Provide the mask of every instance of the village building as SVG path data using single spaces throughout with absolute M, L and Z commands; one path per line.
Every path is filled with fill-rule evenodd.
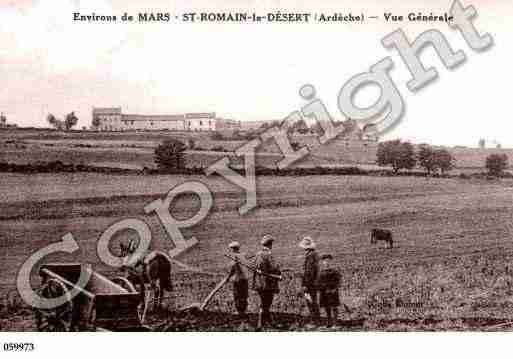
M 113 107 L 111 108 L 93 108 L 92 112 L 93 122 L 93 129 L 101 131 L 125 131 L 148 130 L 191 131 L 215 131 L 227 129 L 235 129 L 240 128 L 240 122 L 233 120 L 217 118 L 215 112 L 209 113 L 193 113 L 160 115 L 123 114 L 121 107 Z

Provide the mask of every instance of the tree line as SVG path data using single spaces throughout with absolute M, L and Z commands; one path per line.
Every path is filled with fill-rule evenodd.
M 62 130 L 67 131 L 71 130 L 78 122 L 78 119 L 73 111 L 65 116 L 64 120 L 59 119 L 51 113 L 47 115 L 47 122 L 54 128 L 58 130 Z
M 445 174 L 454 168 L 455 164 L 455 159 L 448 149 L 439 149 L 427 144 L 419 144 L 415 150 L 415 146 L 408 142 L 404 142 L 400 140 L 391 140 L 379 143 L 377 153 L 377 163 L 381 166 L 390 166 L 393 170 L 396 173 L 403 169 L 407 170 L 411 170 L 418 166 L 424 169 L 427 175 Z M 505 154 L 490 154 L 486 159 L 485 166 L 489 174 L 493 176 L 501 176 L 508 167 L 508 156 Z
M 379 143 L 377 153 L 377 164 L 381 166 L 390 166 L 396 174 L 402 169 L 411 170 L 418 166 L 424 169 L 427 175 L 435 175 L 439 174 L 443 175 L 454 168 L 455 164 L 455 159 L 449 150 L 441 148 L 436 148 L 428 144 L 421 144 L 416 147 L 408 142 L 404 142 L 400 140 L 392 140 Z M 188 149 L 194 149 L 195 145 L 190 143 L 186 144 L 176 139 L 169 139 L 160 144 L 155 150 L 154 155 L 155 162 L 159 170 L 169 173 L 178 172 L 185 168 L 185 161 L 184 152 Z M 491 154 L 486 159 L 485 167 L 487 168 L 489 174 L 495 176 L 501 176 L 508 167 L 508 157 L 504 154 Z

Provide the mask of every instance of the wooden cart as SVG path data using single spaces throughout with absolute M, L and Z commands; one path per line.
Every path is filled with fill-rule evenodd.
M 128 280 L 122 277 L 116 277 L 111 280 L 92 270 L 90 266 L 78 263 L 52 263 L 42 265 L 39 270 L 42 283 L 38 293 L 42 298 L 56 298 L 67 295 L 68 300 L 58 307 L 49 309 L 35 309 L 36 326 L 39 331 L 73 331 L 77 330 L 94 331 L 108 330 L 113 331 L 143 331 L 149 329 L 141 324 L 142 297 Z M 76 285 L 80 276 L 81 270 L 89 271 L 90 278 L 86 285 L 82 288 Z M 80 293 L 71 299 L 70 290 L 77 289 Z

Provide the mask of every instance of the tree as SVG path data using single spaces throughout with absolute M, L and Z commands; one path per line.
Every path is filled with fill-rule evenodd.
M 186 150 L 186 146 L 182 142 L 175 139 L 166 140 L 155 149 L 154 155 L 154 159 L 156 164 L 159 169 L 170 173 L 177 172 L 185 168 L 185 162 L 184 151 Z
M 426 144 L 420 144 L 417 155 L 417 159 L 419 166 L 424 168 L 428 175 L 436 172 L 440 170 L 442 174 L 452 169 L 454 164 L 454 158 L 448 150 L 444 149 L 440 149 L 434 150 L 430 145 Z
M 66 116 L 65 121 L 57 119 L 52 113 L 51 115 L 51 113 L 47 115 L 47 122 L 53 127 L 58 130 L 69 130 L 78 123 L 78 119 L 75 115 L 73 111 Z
M 77 124 L 78 120 L 79 119 L 75 116 L 74 112 L 70 112 L 72 113 L 67 114 L 65 120 L 64 119 L 64 124 L 65 130 L 69 130 Z
M 55 125 L 57 122 L 58 121 L 54 115 L 50 113 L 50 114 L 47 115 L 47 121 L 50 125 L 55 126 Z
M 412 144 L 408 142 L 402 142 L 399 140 L 393 140 L 380 143 L 378 146 L 377 157 L 377 161 L 380 166 L 391 166 L 396 174 L 401 169 L 411 169 L 415 167 L 416 161 L 414 149 Z
M 428 175 L 437 170 L 436 169 L 436 163 L 434 154 L 435 152 L 431 146 L 427 144 L 420 144 L 417 155 L 417 159 L 419 166 L 425 169 Z
M 58 130 L 62 130 L 64 127 L 64 122 L 58 119 L 51 113 L 47 115 L 47 122 L 53 127 Z
M 440 149 L 434 151 L 433 155 L 435 167 L 436 168 L 440 169 L 441 173 L 445 175 L 445 172 L 450 171 L 454 166 L 454 158 L 450 152 L 448 150 L 444 149 Z
M 508 156 L 505 154 L 490 154 L 486 159 L 486 167 L 490 175 L 496 176 L 500 176 L 503 172 L 508 166 Z

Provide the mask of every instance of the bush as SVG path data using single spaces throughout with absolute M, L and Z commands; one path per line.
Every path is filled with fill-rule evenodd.
M 504 171 L 508 166 L 508 156 L 505 154 L 490 154 L 486 159 L 486 167 L 488 171 L 489 174 L 493 176 L 501 176 L 504 172 Z
M 377 163 L 381 166 L 392 166 L 394 173 L 396 173 L 401 169 L 413 169 L 416 164 L 415 152 L 412 144 L 408 142 L 402 142 L 399 140 L 393 140 L 380 143 L 378 146 L 377 157 Z
M 166 140 L 155 149 L 154 155 L 154 159 L 157 166 L 159 170 L 171 173 L 178 172 L 182 171 L 185 167 L 185 163 L 184 152 L 186 150 L 186 146 L 182 142 L 175 139 Z
M 421 144 L 418 151 L 417 155 L 417 159 L 419 166 L 425 169 L 428 175 L 432 173 L 436 175 L 438 174 L 437 172 L 439 169 L 442 175 L 443 175 L 454 167 L 454 158 L 448 150 L 444 149 L 434 149 L 429 145 L 425 144 Z
M 454 166 L 454 158 L 450 152 L 448 150 L 444 149 L 440 149 L 435 151 L 434 152 L 433 154 L 435 167 L 441 170 L 442 176 L 446 172 L 451 170 Z
M 420 144 L 419 147 L 417 155 L 417 159 L 419 166 L 425 169 L 428 175 L 429 175 L 436 170 L 436 166 L 434 156 L 434 152 L 435 152 L 431 146 L 426 144 Z

